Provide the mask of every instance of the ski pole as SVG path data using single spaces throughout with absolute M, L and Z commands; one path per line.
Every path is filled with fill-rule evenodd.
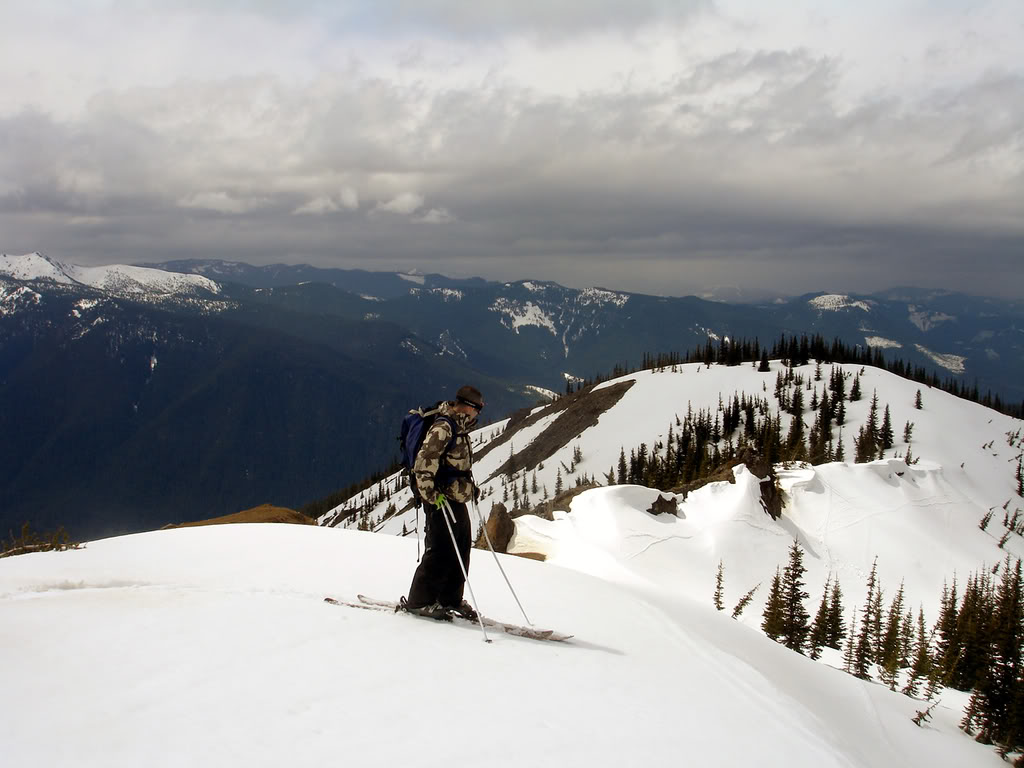
M 419 509 L 418 503 L 415 508 L 415 533 L 417 544 L 417 563 L 419 563 L 421 559 L 420 550 L 420 540 L 418 527 L 419 525 L 419 517 L 418 513 Z
M 529 619 L 500 561 L 497 556 L 490 539 L 487 531 L 486 524 L 483 518 L 476 501 L 474 498 L 473 505 L 480 523 L 485 539 L 494 559 L 522 613 L 528 625 L 533 626 L 533 623 Z
M 474 609 L 477 614 L 477 619 L 486 643 L 492 642 L 487 635 L 482 616 L 477 603 L 474 592 L 469 579 L 468 573 L 459 550 L 458 544 L 455 537 L 453 525 L 455 521 L 454 513 L 447 499 L 444 499 L 442 503 L 444 509 L 442 513 L 449 531 L 456 557 L 459 563 L 466 584 L 469 589 Z

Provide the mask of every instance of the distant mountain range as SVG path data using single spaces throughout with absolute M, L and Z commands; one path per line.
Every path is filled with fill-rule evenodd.
M 77 267 L 42 255 L 0 256 L 0 469 L 0 534 L 28 519 L 39 529 L 66 524 L 76 536 L 89 537 L 217 516 L 267 502 L 296 507 L 386 467 L 395 453 L 396 426 L 405 408 L 444 397 L 467 380 L 478 384 L 489 400 L 485 416 L 492 419 L 536 400 L 540 391 L 563 391 L 567 380 L 607 375 L 616 364 L 638 365 L 645 353 L 685 351 L 725 337 L 771 341 L 782 334 L 816 333 L 874 347 L 1015 401 L 1024 399 L 1024 304 L 903 288 L 874 296 L 812 295 L 760 305 L 734 305 L 693 298 L 662 298 L 597 288 L 577 290 L 538 280 L 503 283 L 428 275 L 194 261 L 138 266 Z
M 259 267 L 220 261 L 178 261 L 150 266 L 278 292 L 277 297 L 261 296 L 262 301 L 308 306 L 329 314 L 393 321 L 469 364 L 511 380 L 557 388 L 567 378 L 606 375 L 615 363 L 638 363 L 645 352 L 686 351 L 723 338 L 759 338 L 764 344 L 784 334 L 815 334 L 883 350 L 885 354 L 993 392 L 1012 403 L 1024 399 L 1024 300 L 1009 301 L 907 287 L 869 295 L 815 293 L 758 304 L 729 304 L 692 297 L 657 297 L 598 288 L 578 290 L 542 281 L 490 282 L 481 279 L 455 280 L 443 276 L 369 272 L 282 265 Z

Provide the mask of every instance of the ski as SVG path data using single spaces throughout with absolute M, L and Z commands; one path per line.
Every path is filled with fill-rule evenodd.
M 505 633 L 530 639 L 560 642 L 567 641 L 574 636 L 550 630 L 540 629 L 502 622 L 483 616 L 481 618 L 485 627 L 499 629 Z M 348 607 L 386 612 L 402 612 L 409 616 L 420 617 L 402 610 L 398 603 L 390 601 L 379 600 L 362 595 L 358 595 L 358 602 L 354 603 L 338 600 L 332 597 L 325 597 L 324 601 L 330 604 Z M 453 614 L 450 618 L 455 622 L 476 626 L 477 622 Z

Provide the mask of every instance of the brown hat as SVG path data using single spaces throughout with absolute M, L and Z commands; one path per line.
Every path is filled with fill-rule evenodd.
M 478 389 L 468 385 L 460 387 L 456 395 L 456 402 L 460 402 L 472 406 L 478 410 L 482 410 L 484 406 L 484 400 L 482 395 Z

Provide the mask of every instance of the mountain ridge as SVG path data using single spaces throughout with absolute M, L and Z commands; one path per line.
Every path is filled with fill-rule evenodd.
M 847 335 L 948 376 L 953 382 L 988 384 L 1008 381 L 1003 402 L 1014 402 L 1021 360 L 1015 316 L 964 314 L 960 298 L 944 295 L 934 304 L 855 306 L 863 297 L 835 294 L 819 308 L 805 299 L 780 307 L 731 306 L 695 298 L 662 298 L 598 288 L 576 291 L 549 281 L 492 282 L 407 274 L 372 275 L 394 298 L 375 297 L 369 284 L 292 283 L 292 267 L 269 277 L 287 284 L 258 288 L 226 281 L 209 291 L 168 292 L 159 279 L 149 292 L 96 277 L 93 283 L 13 278 L 12 257 L 0 273 L 0 395 L 6 404 L 0 424 L 8 438 L 0 464 L 0 486 L 8 502 L 0 525 L 14 530 L 29 519 L 37 529 L 63 524 L 79 537 L 155 527 L 191 516 L 200 520 L 266 502 L 296 507 L 354 483 L 391 462 L 399 417 L 409 407 L 443 398 L 469 380 L 487 392 L 490 414 L 501 415 L 588 380 L 635 366 L 653 350 L 694 350 L 729 339 L 777 338 L 788 329 L 814 329 L 827 337 Z M 950 330 L 993 350 L 995 359 L 940 341 Z M 50 492 L 45 480 L 59 466 L 67 481 Z M 145 493 L 145 477 L 160 483 L 160 494 Z M 33 256 L 40 268 L 60 263 L 48 257 Z

